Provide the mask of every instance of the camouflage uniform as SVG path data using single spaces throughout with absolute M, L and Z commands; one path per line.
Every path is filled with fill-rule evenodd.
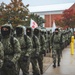
M 64 36 L 63 34 L 64 38 L 64 49 L 66 46 L 66 31 L 64 29 Z
M 61 42 L 62 44 L 61 39 L 61 34 L 58 32 L 59 33 L 55 32 L 54 32 L 53 36 L 52 37 L 52 47 L 53 45 L 52 50 L 53 64 L 54 62 L 53 66 L 55 69 L 56 65 L 56 59 L 58 59 L 58 66 L 60 66 L 60 62 L 61 54 Z M 57 29 L 54 30 L 57 31 L 55 30 L 60 31 Z
M 63 29 L 61 32 L 62 42 L 62 47 L 61 45 L 62 52 L 65 46 L 65 38 L 64 34 L 65 36 Z
M 45 32 L 45 36 L 46 48 L 46 49 L 47 54 L 49 49 L 48 38 L 48 34 L 46 29 Z
M 72 34 L 71 30 L 68 30 L 68 37 L 69 45 L 71 42 L 71 38 Z
M 51 33 L 52 32 L 48 31 L 48 42 L 49 52 L 51 52 L 51 47 L 50 49 L 51 45 Z
M 46 43 L 45 32 L 43 29 L 41 32 L 45 40 L 44 39 L 45 44 L 44 48 L 45 46 L 44 56 L 46 56 L 46 55 L 47 49 L 46 51 L 47 47 L 46 49 L 47 45 L 46 47 L 47 44 Z
M 20 43 L 21 47 L 21 55 L 19 61 L 19 66 L 21 69 L 23 73 L 23 75 L 29 75 L 29 70 L 30 58 L 32 45 L 31 38 L 30 40 L 29 36 L 23 34 L 25 34 L 24 30 L 25 30 L 23 26 L 19 25 L 16 27 L 16 36 Z
M 4 50 L 4 63 L 2 69 L 2 75 L 17 75 L 17 69 L 18 65 L 17 62 L 19 58 L 21 53 L 19 52 L 21 52 L 20 45 L 17 39 L 13 37 L 13 47 L 10 41 L 11 37 L 10 38 L 11 34 L 11 29 L 12 29 L 11 25 L 7 24 L 6 24 L 2 26 L 1 29 L 2 39 L 1 40 L 3 44 Z
M 35 28 L 34 31 L 34 33 L 38 38 L 40 42 L 40 52 L 38 58 L 38 63 L 41 75 L 42 73 L 43 75 L 43 56 L 45 49 L 45 39 L 43 35 L 41 35 L 41 33 L 39 29 L 37 28 Z
M 69 34 L 69 38 L 71 44 L 71 41 L 72 33 L 70 29 Z
M 39 54 L 39 49 L 40 43 L 39 45 L 39 40 L 33 33 L 33 32 L 32 28 L 27 27 L 26 30 L 26 34 L 31 38 L 33 46 L 31 56 L 31 62 L 33 71 L 33 75 L 40 75 L 39 70 L 37 64 L 37 58 Z
M 2 43 L 0 41 L 0 75 L 3 75 L 1 73 L 1 69 L 3 65 L 4 57 L 4 51 Z
M 65 32 L 66 30 L 65 35 L 65 37 L 66 41 L 65 42 L 67 48 L 68 42 L 68 33 L 66 29 Z
M 50 31 L 50 50 L 52 48 L 52 44 L 51 42 L 52 34 L 53 36 L 51 29 Z

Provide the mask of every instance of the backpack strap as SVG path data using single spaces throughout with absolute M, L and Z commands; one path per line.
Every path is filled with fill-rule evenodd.
M 0 42 L 2 37 L 0 34 Z
M 12 56 L 15 52 L 14 47 L 14 36 L 11 36 L 10 38 L 10 42 L 12 46 L 13 50 Z
M 36 39 L 35 41 L 36 36 L 34 34 L 32 38 L 34 43 L 33 44 L 33 48 L 36 48 L 36 41 L 35 43 Z
M 54 35 L 54 31 L 51 39 L 51 43 L 53 43 L 55 33 Z
M 62 36 L 64 35 L 60 34 L 60 44 L 62 44 Z
M 27 37 L 28 36 L 24 35 L 24 39 L 26 43 L 26 44 L 27 45 Z M 26 48 L 28 47 L 26 46 Z
M 43 39 L 41 34 L 40 39 L 40 43 L 41 47 L 43 44 L 42 45 Z
M 14 48 L 14 37 L 12 35 L 10 38 L 10 42 L 12 46 Z M 13 49 L 13 50 L 14 50 L 14 49 Z

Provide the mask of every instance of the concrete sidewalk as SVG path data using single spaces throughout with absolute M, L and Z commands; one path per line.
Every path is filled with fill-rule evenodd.
M 55 68 L 54 69 L 52 65 L 53 65 L 52 63 L 51 66 L 47 69 L 43 75 L 75 75 L 75 54 L 73 55 L 71 55 L 70 50 L 70 46 L 69 46 L 63 50 L 63 56 L 62 54 L 61 64 L 59 68 L 58 66 Z

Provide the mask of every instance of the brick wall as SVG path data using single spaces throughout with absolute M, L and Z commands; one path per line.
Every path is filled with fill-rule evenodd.
M 62 16 L 62 14 L 52 14 L 48 15 L 45 15 L 45 21 L 46 19 L 45 27 L 52 27 L 53 21 L 53 20 L 57 19 L 55 18 L 57 17 L 61 18 Z M 75 3 L 68 9 L 74 9 L 75 11 Z
M 56 17 L 60 17 L 61 19 L 62 14 L 52 14 L 50 15 L 45 15 L 45 21 L 46 19 L 45 27 L 52 27 L 53 21 L 54 19 L 55 21 Z

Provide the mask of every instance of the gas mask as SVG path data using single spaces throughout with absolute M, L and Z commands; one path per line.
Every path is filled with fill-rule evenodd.
M 56 36 L 58 33 L 59 32 L 55 32 Z
M 26 32 L 26 33 L 30 38 L 32 36 L 32 32 L 30 28 L 29 30 L 27 27 Z
M 9 36 L 10 34 L 10 27 L 6 26 L 2 27 L 1 28 L 1 33 L 3 37 Z
M 58 34 L 59 30 L 57 27 L 55 30 L 55 34 Z
M 39 30 L 35 29 L 34 30 L 34 35 L 38 36 L 39 34 Z
M 23 29 L 19 27 L 17 27 L 16 30 L 16 34 L 17 36 L 21 36 L 23 31 Z

